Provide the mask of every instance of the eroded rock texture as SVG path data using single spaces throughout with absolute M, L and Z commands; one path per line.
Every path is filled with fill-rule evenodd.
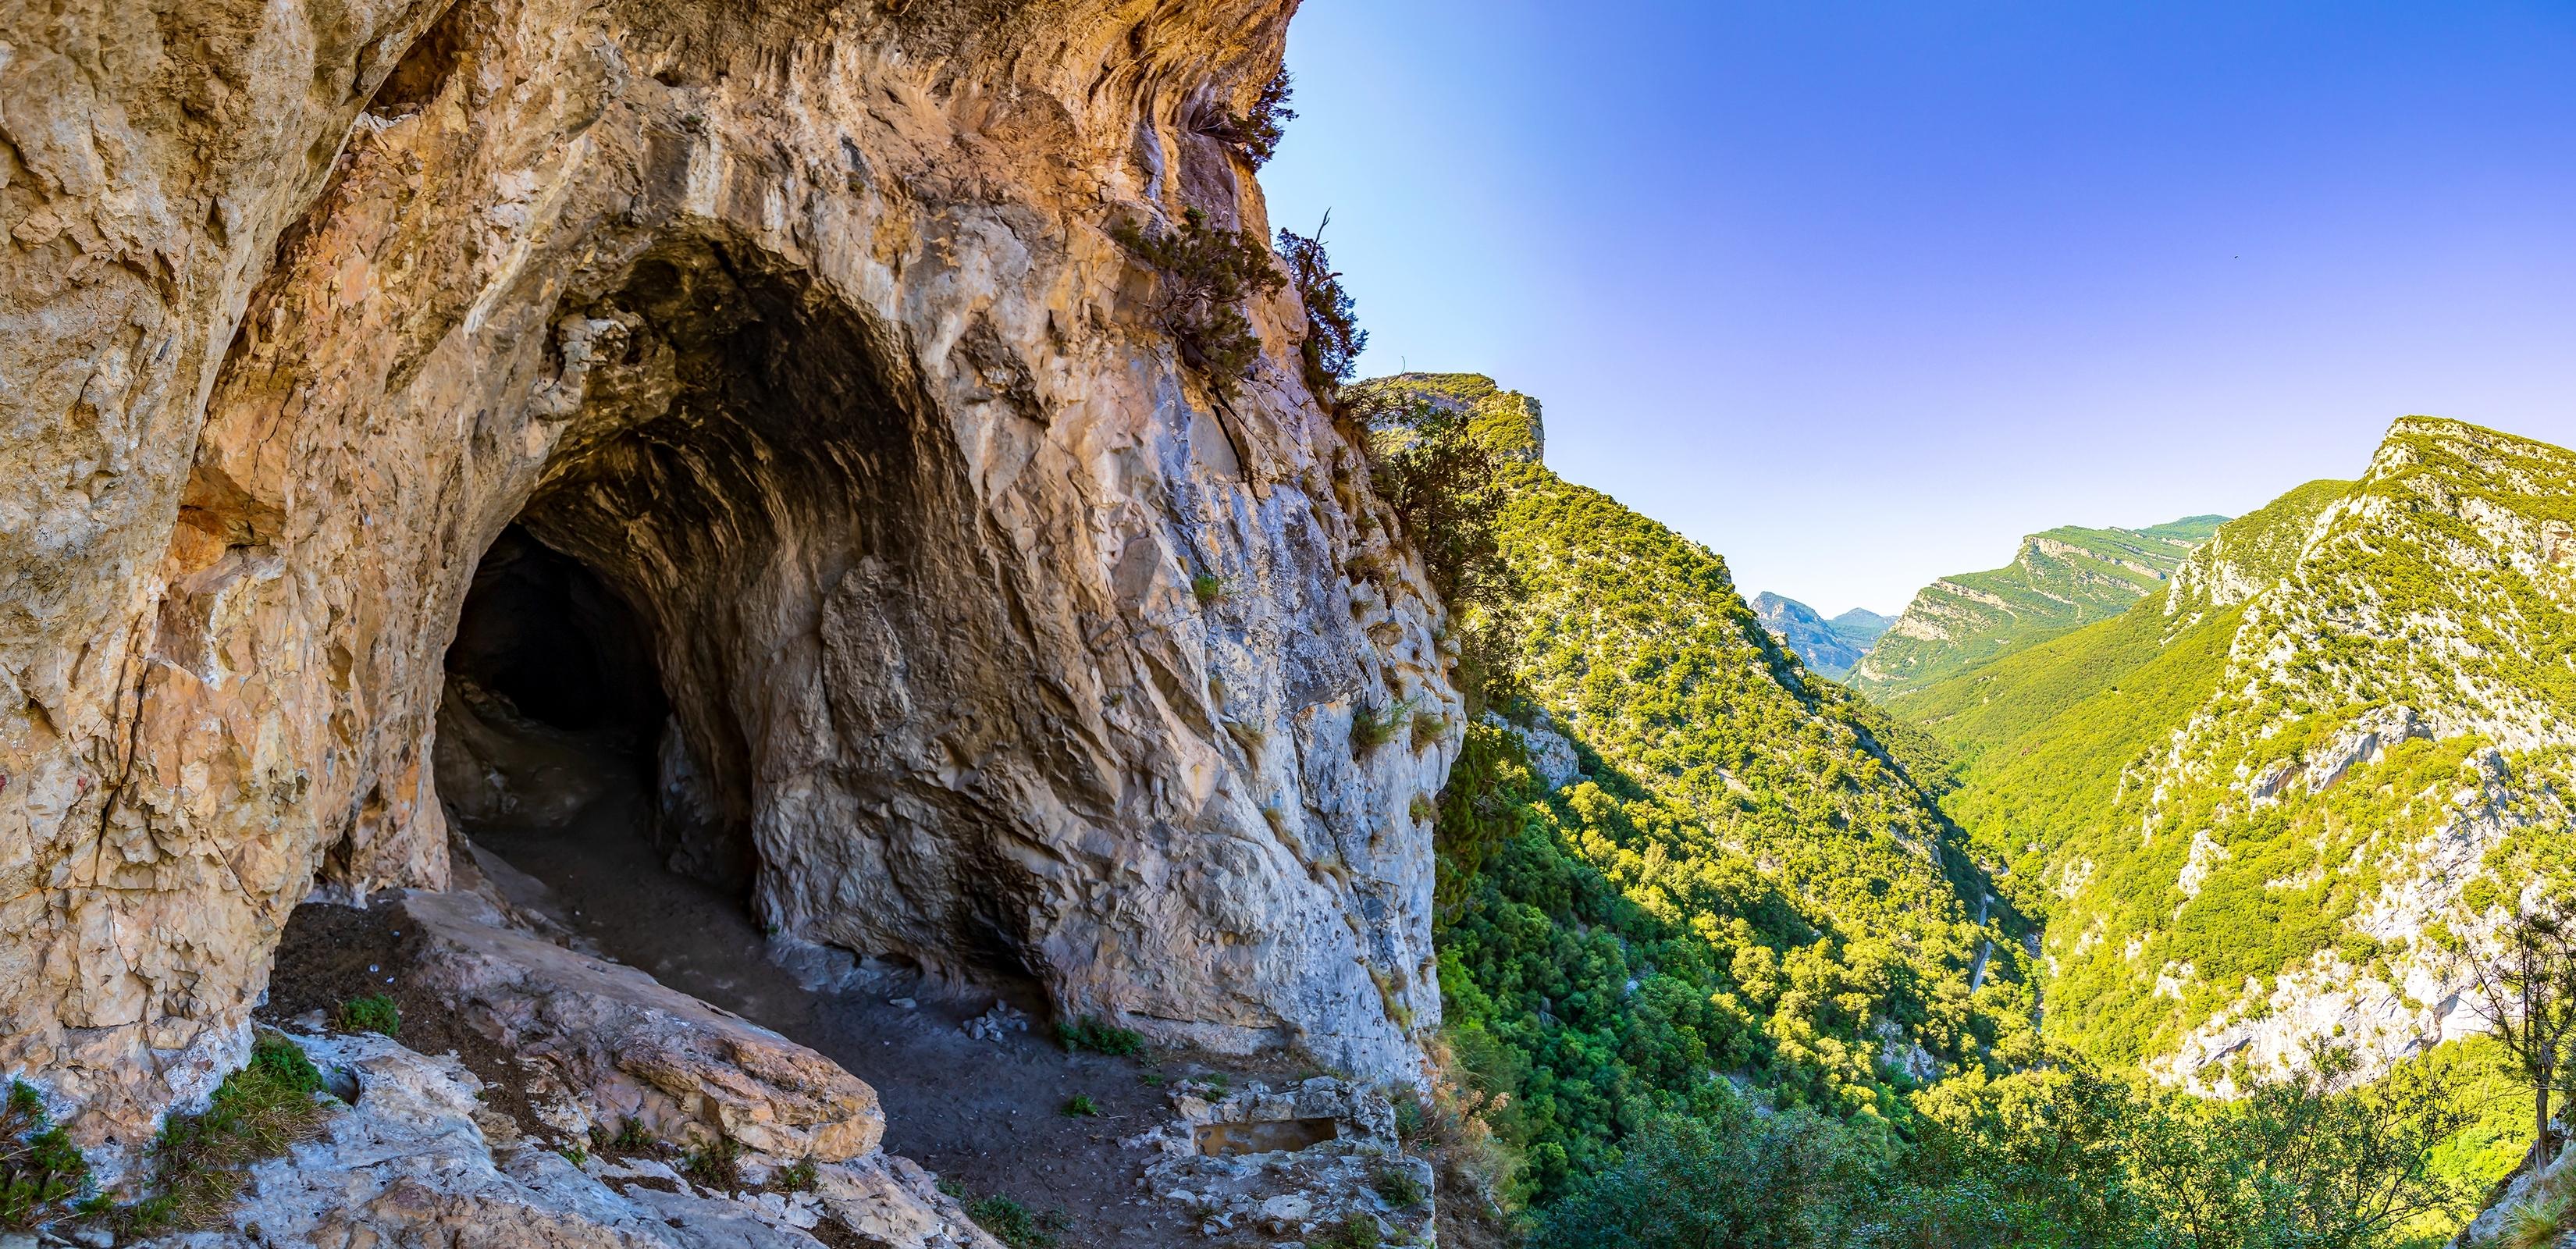
M 236 1056 L 284 914 L 317 882 L 349 893 L 446 883 L 450 848 L 430 761 L 446 651 L 481 556 L 511 524 L 585 567 L 642 624 L 670 721 L 660 758 L 704 815 L 701 852 L 749 864 L 753 905 L 782 934 L 972 973 L 1034 976 L 1060 1008 L 1227 1050 L 1291 1043 L 1358 1073 L 1397 1073 L 1438 1011 L 1429 960 L 1429 829 L 1408 813 L 1442 778 L 1458 721 L 1429 595 L 1374 522 L 1362 462 L 1295 380 L 1293 294 L 1252 308 L 1268 353 L 1234 404 L 1214 405 L 1140 313 L 1156 279 L 1105 232 L 1112 221 L 1197 208 L 1265 230 L 1249 168 L 1203 131 L 1274 69 L 1293 0 L 776 0 L 365 0 L 8 2 L 0 67 L 0 883 L 0 1066 L 36 1074 L 98 1140 L 206 1088 Z M 1351 719 L 1409 701 L 1432 729 L 1355 750 Z

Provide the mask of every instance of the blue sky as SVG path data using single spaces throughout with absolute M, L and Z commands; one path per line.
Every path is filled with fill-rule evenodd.
M 2576 4 L 1979 3 L 1927 4 L 1306 0 L 1289 39 L 1299 117 L 1263 178 L 1274 223 L 1307 231 L 1330 208 L 1329 242 L 1373 338 L 1362 371 L 1482 371 L 1545 402 L 1552 465 L 1721 551 L 1744 591 L 1778 590 L 1832 613 L 1856 605 L 1893 613 L 1932 576 L 2003 563 L 2019 534 L 2066 523 L 2142 525 L 2194 513 L 2242 514 L 2302 480 L 2357 474 L 2391 419 L 2424 411 L 2576 446 Z

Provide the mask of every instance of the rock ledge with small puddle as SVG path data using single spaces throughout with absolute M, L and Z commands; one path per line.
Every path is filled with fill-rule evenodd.
M 1266 1235 L 1296 1246 L 1365 1219 L 1389 1245 L 1433 1244 L 1432 1165 L 1402 1148 L 1392 1104 L 1383 1093 L 1337 1077 L 1319 1076 L 1276 1090 L 1257 1083 L 1236 1092 L 1206 1081 L 1185 1081 L 1172 1092 L 1174 1118 L 1123 1143 L 1156 1152 L 1141 1182 L 1155 1198 L 1195 1213 L 1208 1237 Z

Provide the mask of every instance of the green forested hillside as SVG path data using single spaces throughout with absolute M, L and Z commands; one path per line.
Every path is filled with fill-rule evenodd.
M 2011 564 L 1997 569 L 1942 578 L 1919 592 L 1890 630 L 1851 671 L 1852 684 L 1879 697 L 1890 697 L 1960 675 L 2071 629 L 2117 614 L 2158 588 L 2188 552 L 2211 536 L 2225 517 L 2198 516 L 2140 530 L 2063 527 L 2026 537 Z
M 2283 535 L 2303 535 L 2319 511 L 2350 487 L 2350 482 L 2321 481 L 2302 486 L 2255 513 L 2229 523 L 2177 569 L 2172 582 L 2120 615 L 2046 641 L 1994 663 L 1889 699 L 1890 710 L 1931 732 L 1958 755 L 1964 783 L 1947 804 L 1986 862 L 1999 867 L 1998 888 L 2034 917 L 2049 914 L 2052 902 L 2041 878 L 2067 831 L 2099 818 L 2113 803 L 2123 769 L 2169 735 L 2216 687 L 2250 586 L 2266 585 L 2287 573 L 2299 547 Z
M 2009 897 L 2045 924 L 2047 1032 L 2108 1065 L 2140 1067 L 2195 1087 L 2237 1089 L 2297 1061 L 2303 1045 L 2324 1039 L 2354 1047 L 2365 1073 L 2384 1070 L 2444 1036 L 2475 1029 L 2457 965 L 2433 946 L 2438 927 L 2478 927 L 2480 908 L 2571 862 L 2566 801 L 2576 716 L 2576 453 L 2455 422 L 2410 418 L 2396 423 L 2359 482 L 2312 482 L 2225 528 L 2176 569 L 2170 585 L 2122 615 L 1892 700 L 1892 707 L 1958 752 L 1962 782 L 1943 802 Z M 2445 1147 L 2461 1175 L 2486 1176 L 2521 1150 L 2522 1139 L 2490 1132 L 2481 1145 Z
M 1774 1102 L 1882 1122 L 1904 1113 L 1900 1093 L 1945 1064 L 2027 1045 L 2031 1002 L 2006 908 L 1979 919 L 1984 887 L 1925 788 L 1946 771 L 1927 741 L 1838 685 L 1813 677 L 1761 627 L 1716 555 L 1596 492 L 1561 481 L 1532 455 L 1504 466 L 1494 537 L 1519 586 L 1506 610 L 1517 647 L 1510 685 L 1524 706 L 1543 706 L 1579 746 L 1587 776 L 1550 793 L 1527 776 L 1514 731 L 1480 725 L 1453 780 L 1444 823 L 1443 983 L 1461 1048 L 1506 1062 L 1538 1192 L 1550 1193 L 1606 1162 L 1618 1137 L 1658 1112 L 1733 1094 L 1732 1076 Z M 1520 412 L 1523 399 L 1441 378 L 1442 397 L 1468 391 L 1484 408 Z M 1981 988 L 1970 987 L 1979 948 L 2003 936 Z M 1479 434 L 1510 441 L 1513 422 L 1477 419 Z
M 1811 671 L 1763 629 L 1716 554 L 1543 467 L 1532 439 L 1537 405 L 1481 379 L 1443 375 L 1354 386 L 1353 405 L 1374 421 L 1381 481 L 1411 529 L 1436 517 L 1453 531 L 1416 536 L 1438 582 L 1479 587 L 1451 598 L 1493 715 L 1473 726 L 1440 802 L 1437 941 L 1452 1066 L 1482 1091 L 1476 1115 L 1523 1165 L 1505 1191 L 1528 1202 L 1526 1228 L 1546 1248 L 1711 1245 L 2240 1249 L 2414 1244 L 2417 1233 L 2446 1232 L 2472 1166 L 2416 1166 L 2510 1134 L 2489 1124 L 2471 1135 L 2455 1060 L 2424 1061 L 2344 1092 L 2356 1056 L 2330 1043 L 2244 1101 L 2207 1101 L 2051 1043 L 2041 1034 L 2029 924 L 2009 898 L 2062 912 L 2053 828 L 2124 800 L 2117 768 L 2083 794 L 2029 793 L 2034 811 L 1963 834 L 1942 808 L 1980 814 L 2006 792 L 1991 777 L 2049 742 L 2037 727 L 2111 695 L 2137 713 L 2065 748 L 2093 756 L 2144 756 L 2164 741 L 2152 719 L 2200 705 L 2245 608 L 2197 587 L 2235 585 L 2231 568 L 2193 582 L 2193 613 L 2136 613 L 2085 633 L 2112 640 L 2021 655 L 2005 680 L 2048 687 L 2047 703 L 2017 714 L 1945 687 L 1918 697 L 1972 753 L 1963 766 L 1935 739 Z M 1568 734 L 1580 769 L 1555 785 L 1534 775 L 1529 747 L 1559 729 Z M 2099 1044 L 2099 1030 L 2052 1001 L 2049 1027 Z M 1491 559 L 1471 577 L 1443 561 Z

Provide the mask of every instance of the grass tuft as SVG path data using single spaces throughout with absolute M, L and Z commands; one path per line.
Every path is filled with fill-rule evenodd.
M 679 1169 L 681 1173 L 700 1185 L 717 1191 L 732 1192 L 744 1187 L 740 1171 L 740 1161 L 745 1149 L 740 1143 L 729 1137 L 719 1136 L 707 1144 L 688 1149 L 683 1155 Z
M 82 1197 L 90 1185 L 86 1160 L 60 1127 L 52 1122 L 36 1090 L 22 1081 L 12 1080 L 4 1107 L 0 1105 L 0 1228 L 24 1229 Z
M 225 1079 L 202 1114 L 170 1116 L 151 1149 L 148 1196 L 130 1205 L 101 1211 L 113 1225 L 130 1234 L 201 1228 L 220 1218 L 240 1194 L 249 1166 L 284 1153 L 291 1145 L 314 1135 L 328 1105 L 316 1098 L 323 1090 L 323 1077 L 297 1046 L 287 1041 L 266 1037 L 255 1042 L 251 1063 Z
M 388 995 L 376 993 L 350 999 L 339 1006 L 335 1014 L 336 1025 L 344 1031 L 377 1033 L 388 1036 L 398 1035 L 400 1028 L 400 1018 L 397 1003 Z
M 1379 1196 L 1398 1209 L 1407 1209 L 1419 1205 L 1426 1196 L 1425 1189 L 1409 1170 L 1392 1166 L 1378 1168 L 1372 1179 L 1372 1187 Z
M 1059 1111 L 1069 1117 L 1097 1117 L 1101 1112 L 1094 1100 L 1086 1094 L 1076 1094 L 1069 1099 Z
M 649 1132 L 639 1118 L 623 1115 L 614 1131 L 595 1123 L 589 1130 L 590 1145 L 595 1152 L 645 1153 L 655 1151 L 659 1143 Z
M 967 1213 L 983 1229 L 1014 1249 L 1046 1249 L 1058 1243 L 1058 1235 L 1070 1225 L 1070 1219 L 1060 1211 L 1034 1212 L 1011 1197 L 995 1193 L 968 1204 Z
M 772 1186 L 780 1191 L 793 1192 L 811 1191 L 816 1187 L 818 1178 L 818 1166 L 812 1159 L 806 1158 L 780 1168 L 773 1175 Z
M 1059 1041 L 1070 1051 L 1088 1050 L 1106 1055 L 1123 1056 L 1140 1054 L 1143 1049 L 1143 1038 L 1139 1032 L 1107 1024 L 1089 1015 L 1076 1021 L 1057 1025 Z
M 1364 753 L 1392 740 L 1410 716 L 1411 708 L 1407 702 L 1398 702 L 1377 710 L 1359 709 L 1354 711 L 1351 728 L 1351 738 L 1355 752 Z
M 1445 715 L 1425 710 L 1412 713 L 1410 724 L 1412 745 L 1418 751 L 1426 749 L 1437 743 L 1448 730 L 1450 721 Z
M 1321 1237 L 1307 1242 L 1307 1249 L 1375 1249 L 1385 1243 L 1384 1233 L 1374 1217 L 1355 1211 L 1348 1214 L 1342 1222 L 1327 1229 Z

